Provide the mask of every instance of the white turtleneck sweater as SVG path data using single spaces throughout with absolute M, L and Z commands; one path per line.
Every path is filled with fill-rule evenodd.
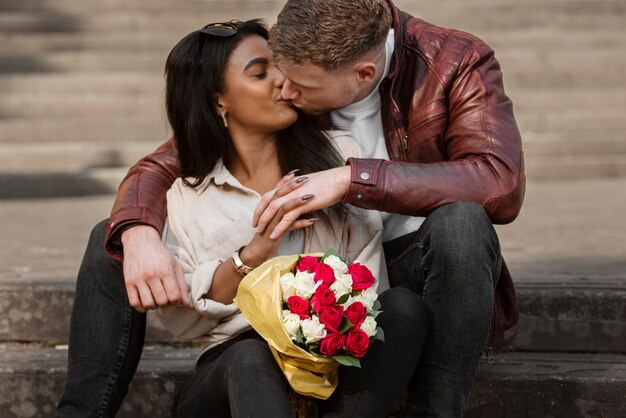
M 378 85 L 369 95 L 360 101 L 331 112 L 331 120 L 335 128 L 352 132 L 353 137 L 360 149 L 362 158 L 390 160 L 386 146 L 381 114 L 381 100 Z M 384 212 L 380 212 L 384 227 L 383 236 L 383 241 L 388 241 L 417 230 L 424 221 L 424 217 L 415 217 Z M 386 59 L 384 71 L 379 83 L 388 75 L 394 48 L 394 29 L 390 29 L 385 46 Z

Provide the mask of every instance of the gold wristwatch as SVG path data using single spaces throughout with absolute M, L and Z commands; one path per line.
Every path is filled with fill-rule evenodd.
M 253 270 L 254 269 L 244 264 L 241 259 L 239 254 L 242 248 L 244 247 L 241 247 L 241 248 L 234 252 L 231 258 L 237 272 L 243 276 L 245 276 Z

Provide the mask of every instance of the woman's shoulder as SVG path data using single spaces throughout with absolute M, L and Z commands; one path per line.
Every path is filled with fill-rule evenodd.
M 360 157 L 360 150 L 358 146 L 354 140 L 352 135 L 350 131 L 336 130 L 326 130 L 324 132 L 335 146 L 343 158 L 346 159 L 350 157 Z

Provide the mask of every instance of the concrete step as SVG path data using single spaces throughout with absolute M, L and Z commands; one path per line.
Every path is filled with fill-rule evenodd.
M 93 144 L 105 141 L 113 143 L 128 142 L 148 142 L 157 144 L 163 141 L 171 135 L 163 110 L 151 116 L 139 116 L 131 118 L 121 117 L 100 117 L 96 116 L 53 118 L 0 119 L 0 143 L 3 147 L 3 153 L 20 152 L 18 147 L 41 143 L 53 144 L 74 143 L 82 143 Z
M 153 94 L 124 93 L 104 94 L 85 93 L 49 94 L 17 93 L 0 99 L 0 118 L 36 118 L 41 117 L 52 118 L 100 116 L 104 117 L 113 116 L 123 116 L 129 118 L 158 115 L 163 112 L 164 99 L 157 89 Z
M 461 29 L 494 28 L 558 27 L 569 28 L 620 28 L 624 26 L 626 7 L 622 2 L 612 0 L 604 1 L 564 1 L 547 3 L 538 1 L 510 2 L 466 2 L 461 6 L 456 2 L 451 1 L 434 3 L 425 1 L 405 1 L 396 2 L 398 6 L 405 10 L 432 22 Z M 186 2 L 181 5 L 170 1 L 150 6 L 145 1 L 132 3 L 127 5 L 118 3 L 67 8 L 62 2 L 53 6 L 49 3 L 39 9 L 32 7 L 27 10 L 4 11 L 3 27 L 16 31 L 27 31 L 41 23 L 39 15 L 48 16 L 54 14 L 80 22 L 81 27 L 88 27 L 92 30 L 113 30 L 131 27 L 148 27 L 159 24 L 162 29 L 189 27 L 187 18 L 192 11 L 199 15 L 204 12 L 204 19 L 208 21 L 217 20 L 212 18 L 212 14 L 227 14 L 232 17 L 258 16 L 263 13 L 273 18 L 282 5 L 282 1 L 221 2 Z
M 511 353 L 495 357 L 493 364 L 483 364 L 479 366 L 476 382 L 471 393 L 468 417 L 496 417 L 519 418 L 552 417 L 599 417 L 612 418 L 626 416 L 626 356 L 622 355 L 569 354 L 565 353 Z
M 586 282 L 581 279 L 551 280 L 534 277 L 532 281 L 520 281 L 517 286 L 521 317 L 519 334 L 515 344 L 515 349 L 539 351 L 543 350 L 593 352 L 626 352 L 626 280 L 615 278 Z M 2 326 L 0 330 L 0 341 L 38 342 L 48 346 L 66 342 L 74 290 L 73 283 L 0 282 L 0 315 Z M 148 341 L 163 343 L 178 342 L 166 332 L 151 313 L 149 320 Z
M 95 72 L 91 73 L 71 72 L 61 73 L 28 73 L 24 74 L 18 73 L 0 75 L 0 90 L 4 97 L 18 95 L 37 95 L 36 98 L 49 96 L 58 97 L 59 94 L 66 95 L 86 95 L 90 94 L 105 95 L 137 96 L 162 97 L 165 82 L 162 74 L 152 73 L 148 74 L 136 72 Z
M 0 160 L 2 168 L 1 175 L 36 175 L 57 173 L 62 174 L 68 174 L 100 168 L 127 168 L 142 157 L 156 148 L 160 142 L 138 141 L 129 141 L 125 143 L 84 141 L 85 142 L 65 142 L 60 141 L 49 144 L 43 143 L 27 143 L 16 146 L 9 143 L 0 144 Z
M 546 181 L 550 180 L 559 181 L 573 181 L 593 178 L 594 179 L 626 177 L 626 156 L 622 155 L 594 156 L 573 156 L 546 156 L 529 158 L 525 160 L 527 178 L 538 181 Z
M 617 417 L 626 414 L 626 357 L 618 355 L 605 355 L 530 353 L 510 353 L 496 356 L 493 364 L 483 363 L 479 366 L 476 382 L 472 390 L 467 415 L 471 417 L 495 417 L 526 418 L 542 416 L 567 417 Z M 1 388 L 0 415 L 7 418 L 51 416 L 63 387 L 66 371 L 66 350 L 6 348 L 0 351 L 0 376 Z M 193 369 L 197 350 L 146 347 L 134 380 L 118 416 L 136 418 L 169 416 L 174 397 Z M 404 417 L 406 405 L 400 401 L 391 416 Z
M 209 10 L 218 12 L 238 10 L 265 10 L 283 6 L 283 0 L 230 0 L 226 3 L 222 0 L 187 0 L 183 2 L 175 0 L 102 0 L 95 2 L 78 2 L 71 0 L 21 0 L 17 2 L 4 2 L 0 4 L 0 12 L 15 12 L 20 11 L 39 12 L 43 11 L 71 14 L 86 15 L 96 12 L 118 11 L 149 10 L 180 10 L 200 12 Z

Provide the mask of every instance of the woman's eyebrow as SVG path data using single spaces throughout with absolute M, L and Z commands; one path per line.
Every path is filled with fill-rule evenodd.
M 257 58 L 255 58 L 248 62 L 245 67 L 244 70 L 245 71 L 252 66 L 258 64 L 265 64 L 265 65 L 269 64 L 269 60 L 267 58 L 259 57 Z

